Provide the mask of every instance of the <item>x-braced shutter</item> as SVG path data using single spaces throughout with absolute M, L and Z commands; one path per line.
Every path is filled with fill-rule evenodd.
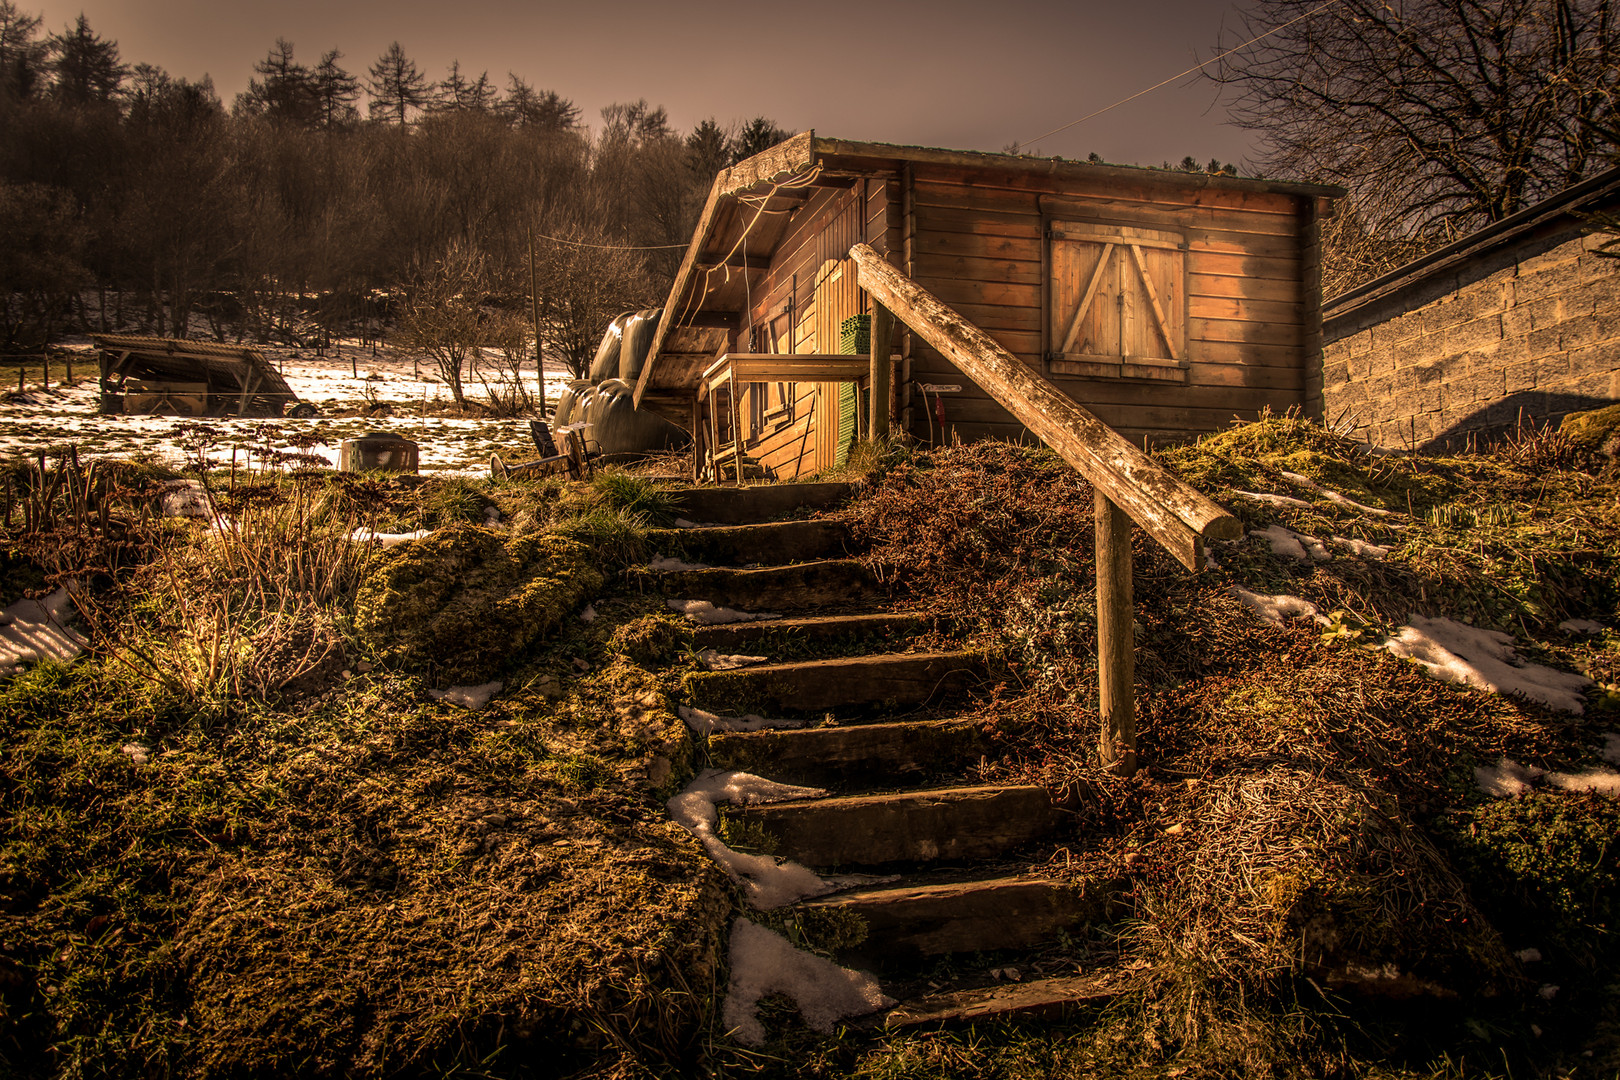
M 1050 228 L 1050 333 L 1052 370 L 1058 374 L 1185 381 L 1186 327 L 1185 239 L 1178 233 L 1127 226 L 1057 221 Z

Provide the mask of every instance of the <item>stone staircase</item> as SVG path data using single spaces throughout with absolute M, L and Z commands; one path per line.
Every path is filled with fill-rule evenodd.
M 805 918 L 859 916 L 868 929 L 863 941 L 839 952 L 840 961 L 878 974 L 888 994 L 902 1002 L 881 1021 L 891 1027 L 1032 1011 L 1046 1012 L 1113 996 L 1122 985 L 1101 945 L 1074 941 L 1118 909 L 1122 883 L 1112 878 L 1069 880 L 1041 871 L 1065 840 L 1067 814 L 1042 787 L 975 784 L 968 775 L 990 749 L 979 727 L 955 711 L 993 676 L 982 654 L 968 649 L 915 646 L 915 638 L 950 641 L 949 629 L 921 612 L 893 609 L 883 586 L 848 552 L 849 538 L 841 526 L 801 515 L 835 505 L 849 494 L 844 484 L 809 484 L 733 489 L 693 489 L 677 494 L 680 515 L 703 526 L 655 531 L 654 542 L 663 552 L 715 568 L 664 572 L 657 583 L 665 596 L 755 612 L 780 613 L 780 618 L 697 628 L 696 645 L 725 654 L 767 655 L 769 663 L 687 676 L 684 704 L 716 713 L 804 719 L 802 728 L 712 734 L 706 742 L 708 764 L 830 790 L 825 797 L 728 810 L 747 835 L 768 837 L 774 853 L 823 872 L 876 874 L 874 884 L 800 902 L 791 914 Z

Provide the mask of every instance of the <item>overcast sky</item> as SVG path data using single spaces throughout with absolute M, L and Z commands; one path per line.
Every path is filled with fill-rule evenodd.
M 504 86 L 508 71 L 575 101 L 593 125 L 603 104 L 640 98 L 667 107 L 673 126 L 684 132 L 709 115 L 724 124 L 764 114 L 792 132 L 813 128 L 824 136 L 995 151 L 1017 141 L 1028 151 L 1079 158 L 1094 150 L 1110 162 L 1152 164 L 1185 156 L 1243 161 L 1252 151 L 1250 134 L 1228 125 L 1213 85 L 1182 80 L 1032 146 L 1034 138 L 1207 59 L 1238 5 L 1217 0 L 935 0 L 929 4 L 866 0 L 775 3 L 744 0 L 557 2 L 549 0 L 288 0 L 244 3 L 206 0 L 18 0 L 19 9 L 43 15 L 45 31 L 59 31 L 82 11 L 98 34 L 117 41 L 125 63 L 148 62 L 193 80 L 209 74 L 228 106 L 278 36 L 294 42 L 299 60 L 312 65 L 326 49 L 339 48 L 349 71 L 361 75 L 395 39 L 430 78 L 442 78 L 451 60 Z

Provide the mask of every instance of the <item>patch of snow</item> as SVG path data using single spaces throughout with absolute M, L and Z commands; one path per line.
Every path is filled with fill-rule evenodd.
M 684 790 L 666 803 L 671 819 L 693 834 L 708 853 L 733 879 L 742 883 L 749 902 L 756 910 L 770 910 L 807 897 L 825 895 L 839 886 L 824 880 L 804 866 L 787 860 L 779 863 L 772 856 L 740 854 L 727 846 L 715 833 L 718 823 L 717 804 L 750 805 L 825 796 L 823 789 L 777 783 L 748 773 L 708 769 L 698 775 Z
M 65 662 L 71 661 L 83 651 L 86 642 L 82 635 L 67 626 L 75 611 L 68 588 L 60 586 L 42 599 L 21 599 L 5 608 L 0 624 L 0 668 L 14 668 L 19 665 L 49 658 Z
M 1274 524 L 1263 530 L 1252 530 L 1249 536 L 1263 538 L 1269 542 L 1272 552 L 1278 556 L 1303 561 L 1309 560 L 1319 562 L 1329 561 L 1332 557 L 1323 543 L 1317 538 L 1288 529 L 1283 526 Z
M 1336 504 L 1379 516 L 1388 516 L 1391 512 L 1387 510 L 1368 506 L 1352 500 L 1338 492 L 1325 488 L 1307 476 L 1281 469 L 1281 475 L 1290 482 L 1317 493 L 1327 500 Z
M 379 543 L 385 548 L 430 536 L 432 530 L 420 529 L 404 533 L 385 533 L 361 527 L 352 530 L 349 539 L 354 543 Z
M 721 654 L 711 647 L 698 653 L 699 662 L 709 671 L 731 670 L 766 662 L 769 658 L 765 656 L 754 656 L 739 654 Z
M 1228 590 L 1259 615 L 1263 620 L 1278 626 L 1284 625 L 1287 619 L 1310 618 L 1322 625 L 1327 625 L 1332 621 L 1320 614 L 1316 605 L 1299 597 L 1284 594 L 1272 595 L 1259 594 L 1235 585 Z
M 779 614 L 766 612 L 752 613 L 724 607 L 718 607 L 709 601 L 669 599 L 667 603 L 670 610 L 683 614 L 688 621 L 700 625 L 714 625 L 771 620 L 781 618 Z
M 1322 489 L 1321 494 L 1330 502 L 1376 516 L 1390 516 L 1393 512 L 1386 509 L 1369 506 L 1355 501 L 1337 492 L 1327 489 Z
M 1519 664 L 1512 636 L 1441 618 L 1429 619 L 1413 614 L 1401 633 L 1384 644 L 1392 654 L 1419 663 L 1435 678 L 1502 694 L 1515 694 L 1555 709 L 1581 714 L 1584 710 L 1583 690 L 1592 683 L 1589 678 L 1536 664 Z
M 1475 767 L 1474 773 L 1478 789 L 1485 794 L 1500 798 L 1521 796 L 1531 791 L 1536 781 L 1545 775 L 1545 771 L 1532 766 L 1523 766 L 1511 759 L 1503 756 L 1496 766 Z
M 579 615 L 581 621 L 588 624 L 594 621 L 598 616 L 593 603 L 588 603 Z
M 706 735 L 719 731 L 723 732 L 754 731 L 768 729 L 789 729 L 801 727 L 803 721 L 784 719 L 767 719 L 753 713 L 742 717 L 729 717 L 682 705 L 676 708 L 680 717 L 694 733 Z
M 704 527 L 698 523 L 682 517 L 677 517 L 673 523 L 676 528 L 690 529 Z
M 121 752 L 129 758 L 133 764 L 140 765 L 146 764 L 149 758 L 149 749 L 142 744 L 131 742 L 121 747 Z
M 1568 619 L 1558 624 L 1558 629 L 1571 633 L 1591 635 L 1604 633 L 1605 627 L 1601 624 L 1589 619 Z
M 1380 560 L 1384 559 L 1392 551 L 1391 547 L 1378 545 L 1358 538 L 1332 536 L 1333 542 L 1347 548 L 1356 556 Z
M 1538 991 L 1538 995 L 1544 999 L 1550 1001 L 1554 999 L 1560 991 L 1561 987 L 1555 984 L 1545 984 Z
M 1237 489 L 1233 489 L 1235 495 L 1273 506 L 1284 506 L 1311 509 L 1311 503 L 1294 497 L 1274 494 L 1251 492 Z
M 709 564 L 700 563 L 689 563 L 674 557 L 660 556 L 652 559 L 649 565 L 650 569 L 656 571 L 688 571 L 710 569 Z
M 1600 753 L 1602 759 L 1612 764 L 1620 765 L 1620 732 L 1607 732 L 1605 736 L 1605 747 Z
M 498 680 L 475 686 L 458 686 L 442 690 L 430 690 L 430 695 L 438 700 L 474 711 L 480 710 L 486 706 L 492 697 L 502 689 L 503 683 Z
M 1515 953 L 1515 957 L 1522 963 L 1528 963 L 1539 962 L 1544 958 L 1538 949 L 1532 947 L 1520 950 Z
M 1578 774 L 1555 772 L 1547 773 L 1547 782 L 1560 790 L 1575 792 L 1594 792 L 1612 798 L 1620 798 L 1620 773 L 1604 768 L 1594 768 Z
M 1479 790 L 1494 797 L 1518 797 L 1529 793 L 1540 781 L 1560 790 L 1572 792 L 1595 792 L 1611 798 L 1620 798 L 1620 773 L 1601 767 L 1578 773 L 1563 773 L 1520 764 L 1504 755 L 1496 766 L 1475 768 L 1475 779 Z
M 796 948 L 784 937 L 743 917 L 734 922 L 729 949 L 730 981 L 722 1013 L 722 1023 L 739 1043 L 756 1047 L 764 1044 L 766 1034 L 756 1012 L 759 1001 L 772 994 L 782 994 L 792 999 L 808 1027 L 821 1034 L 831 1034 L 837 1020 L 869 1014 L 892 1006 L 896 1002 L 883 994 L 877 980 L 868 974 L 843 968 L 828 960 Z

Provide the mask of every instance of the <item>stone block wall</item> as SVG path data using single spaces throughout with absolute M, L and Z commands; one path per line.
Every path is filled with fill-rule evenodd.
M 1377 445 L 1401 448 L 1462 445 L 1472 435 L 1500 433 L 1524 421 L 1555 423 L 1568 413 L 1620 402 L 1620 260 L 1595 254 L 1605 237 L 1564 234 L 1519 251 L 1498 252 L 1439 282 L 1424 282 L 1324 324 L 1324 418 Z

